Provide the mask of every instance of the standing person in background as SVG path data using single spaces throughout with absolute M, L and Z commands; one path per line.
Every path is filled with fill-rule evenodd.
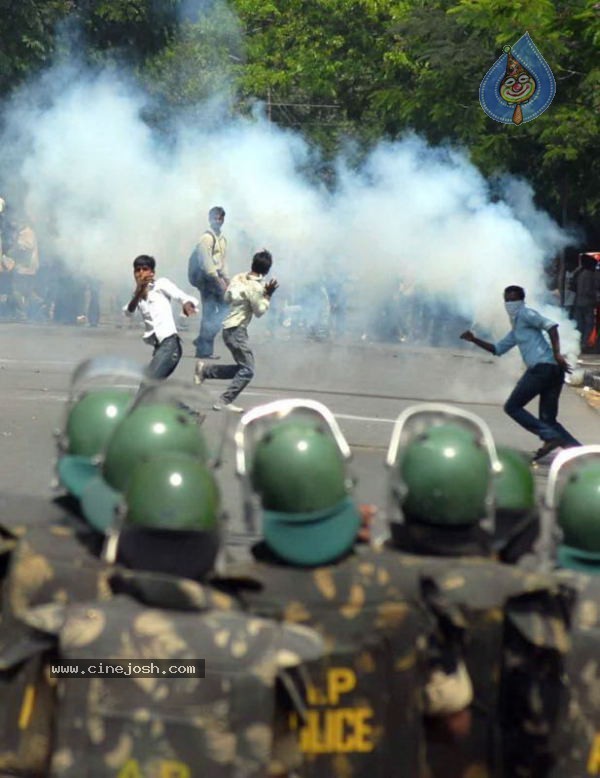
M 13 244 L 10 248 L 9 253 L 16 263 L 15 267 L 14 288 L 17 307 L 23 318 L 39 319 L 43 301 L 37 292 L 37 278 L 40 264 L 37 237 L 30 220 L 24 214 L 17 221 Z
M 146 370 L 147 377 L 158 379 L 166 378 L 175 370 L 182 356 L 182 346 L 176 327 L 171 305 L 172 300 L 180 302 L 186 316 L 193 315 L 197 310 L 199 301 L 185 293 L 166 277 L 155 278 L 156 261 L 152 256 L 140 255 L 133 260 L 133 271 L 136 287 L 130 302 L 122 309 L 126 316 L 131 316 L 139 306 L 145 328 L 143 340 L 153 348 L 153 356 Z
M 26 320 L 29 312 L 34 310 L 36 301 L 41 308 L 41 299 L 35 295 L 35 283 L 39 265 L 39 255 L 36 235 L 27 217 L 22 214 L 9 220 L 8 228 L 3 232 L 2 241 L 3 256 L 2 260 L 3 268 L 12 274 L 12 286 L 11 293 L 13 310 L 19 320 Z
M 193 342 L 196 349 L 196 359 L 219 359 L 214 353 L 214 340 L 220 328 L 227 309 L 224 299 L 224 294 L 229 282 L 226 260 L 227 250 L 227 242 L 221 231 L 225 217 L 225 210 L 219 206 L 213 206 L 208 215 L 210 228 L 201 237 L 188 261 L 188 281 L 199 290 L 202 302 L 202 314 L 199 335 Z
M 9 258 L 4 256 L 4 247 L 7 243 L 7 239 L 8 225 L 6 215 L 6 203 L 5 199 L 0 197 L 0 316 L 7 316 L 11 311 L 13 304 L 12 294 L 13 284 L 13 276 L 14 262 Z
M 571 368 L 560 351 L 558 324 L 544 317 L 536 311 L 525 306 L 525 290 L 519 286 L 512 285 L 505 288 L 504 293 L 505 308 L 511 323 L 511 330 L 496 344 L 485 341 L 477 337 L 469 330 L 463 332 L 459 337 L 497 356 L 501 356 L 517 345 L 527 368 L 504 405 L 504 411 L 520 425 L 540 438 L 543 444 L 534 456 L 534 460 L 542 458 L 558 447 L 568 447 L 581 445 L 557 420 L 559 400 L 566 372 L 571 372 Z M 526 410 L 525 406 L 539 395 L 539 419 Z M 549 341 L 543 336 L 544 332 L 548 334 Z
M 233 379 L 212 409 L 221 410 L 226 405 L 230 410 L 238 412 L 244 411 L 233 402 L 254 377 L 254 356 L 249 344 L 247 329 L 253 315 L 260 317 L 268 310 L 271 298 L 278 286 L 277 280 L 273 279 L 263 286 L 263 278 L 270 272 L 273 258 L 268 250 L 264 249 L 254 254 L 250 273 L 238 273 L 232 280 L 225 294 L 225 300 L 230 306 L 229 312 L 223 323 L 223 337 L 225 344 L 235 360 L 235 364 L 207 366 L 201 358 L 197 361 L 194 379 L 196 384 L 200 384 L 207 379 Z
M 590 351 L 588 342 L 595 323 L 596 289 L 597 283 L 595 269 L 596 263 L 594 259 L 584 255 L 581 259 L 581 266 L 575 275 L 575 297 L 573 305 L 573 312 L 576 325 L 581 335 L 581 352 Z

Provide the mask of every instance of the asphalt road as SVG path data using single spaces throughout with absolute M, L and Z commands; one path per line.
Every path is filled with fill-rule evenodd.
M 489 425 L 497 442 L 532 452 L 537 446 L 537 440 L 514 424 L 502 411 L 502 404 L 521 369 L 518 359 L 505 356 L 501 361 L 458 341 L 456 349 L 421 348 L 410 344 L 331 344 L 273 339 L 261 322 L 251 334 L 255 344 L 257 377 L 240 398 L 245 408 L 281 397 L 308 397 L 325 403 L 335 415 L 354 452 L 353 470 L 357 478 L 357 495 L 361 501 L 386 505 L 386 474 L 383 462 L 396 416 L 408 406 L 425 401 L 449 402 L 480 415 Z M 61 426 L 71 373 L 80 360 L 103 354 L 116 354 L 147 362 L 151 351 L 142 343 L 139 324 L 129 327 L 103 326 L 96 328 L 0 324 L 0 444 L 1 448 L 0 495 L 51 497 L 55 449 L 53 431 Z M 600 443 L 600 417 L 568 386 L 561 397 L 561 422 L 584 443 Z M 231 469 L 233 448 L 226 446 L 226 462 L 220 476 L 224 500 L 236 526 L 241 492 Z M 194 364 L 192 343 L 197 323 L 183 335 L 185 355 L 174 376 L 190 383 Z M 207 435 L 216 443 L 221 430 L 223 414 L 212 412 L 206 422 Z M 217 397 L 222 384 L 208 381 L 209 390 Z M 219 338 L 217 350 L 226 359 L 228 353 Z

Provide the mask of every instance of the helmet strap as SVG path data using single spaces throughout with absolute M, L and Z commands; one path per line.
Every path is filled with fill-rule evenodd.
M 120 530 L 114 526 L 108 530 L 102 552 L 102 559 L 108 564 L 113 565 L 116 561 L 120 534 Z

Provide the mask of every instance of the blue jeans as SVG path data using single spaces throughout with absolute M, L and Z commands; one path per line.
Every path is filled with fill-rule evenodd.
M 237 364 L 219 365 L 205 365 L 203 370 L 204 378 L 209 379 L 233 379 L 221 396 L 222 402 L 226 404 L 232 403 L 252 379 L 254 375 L 254 356 L 249 344 L 247 330 L 244 326 L 223 329 L 223 340 Z
M 144 374 L 149 378 L 158 379 L 163 379 L 171 375 L 177 366 L 182 356 L 182 347 L 180 337 L 176 334 L 169 336 L 159 343 L 156 339 L 150 343 L 154 346 L 153 356 Z
M 199 284 L 198 289 L 200 293 L 202 304 L 202 311 L 199 335 L 194 341 L 197 358 L 205 358 L 211 356 L 214 351 L 214 340 L 221 327 L 229 306 L 224 302 L 222 290 L 217 286 L 217 282 L 207 281 Z
M 539 363 L 527 369 L 504 404 L 504 411 L 517 423 L 545 441 L 559 438 L 569 445 L 581 445 L 557 420 L 559 399 L 564 380 L 564 372 L 558 364 Z M 525 409 L 525 406 L 538 395 L 539 397 L 539 419 Z

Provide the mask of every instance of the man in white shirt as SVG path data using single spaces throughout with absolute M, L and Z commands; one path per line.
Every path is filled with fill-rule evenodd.
M 133 271 L 136 287 L 131 300 L 122 310 L 130 317 L 138 307 L 144 322 L 145 331 L 143 337 L 144 341 L 153 348 L 153 356 L 146 370 L 146 375 L 151 378 L 158 379 L 166 378 L 175 370 L 182 356 L 182 346 L 176 327 L 171 305 L 172 300 L 182 303 L 183 312 L 187 317 L 197 312 L 199 301 L 195 298 L 188 295 L 165 277 L 155 278 L 156 261 L 152 256 L 140 255 L 133 262 Z
M 229 305 L 229 312 L 223 322 L 223 340 L 235 360 L 235 364 L 223 365 L 207 365 L 201 358 L 197 362 L 195 372 L 195 383 L 200 384 L 207 379 L 233 379 L 213 408 L 220 411 L 226 405 L 231 410 L 240 412 L 244 410 L 233 402 L 254 376 L 254 355 L 249 345 L 247 329 L 253 315 L 260 317 L 268 310 L 271 297 L 279 285 L 275 279 L 263 285 L 263 279 L 271 270 L 272 260 L 271 253 L 264 249 L 253 256 L 250 273 L 240 273 L 234 276 L 225 293 L 225 300 Z

